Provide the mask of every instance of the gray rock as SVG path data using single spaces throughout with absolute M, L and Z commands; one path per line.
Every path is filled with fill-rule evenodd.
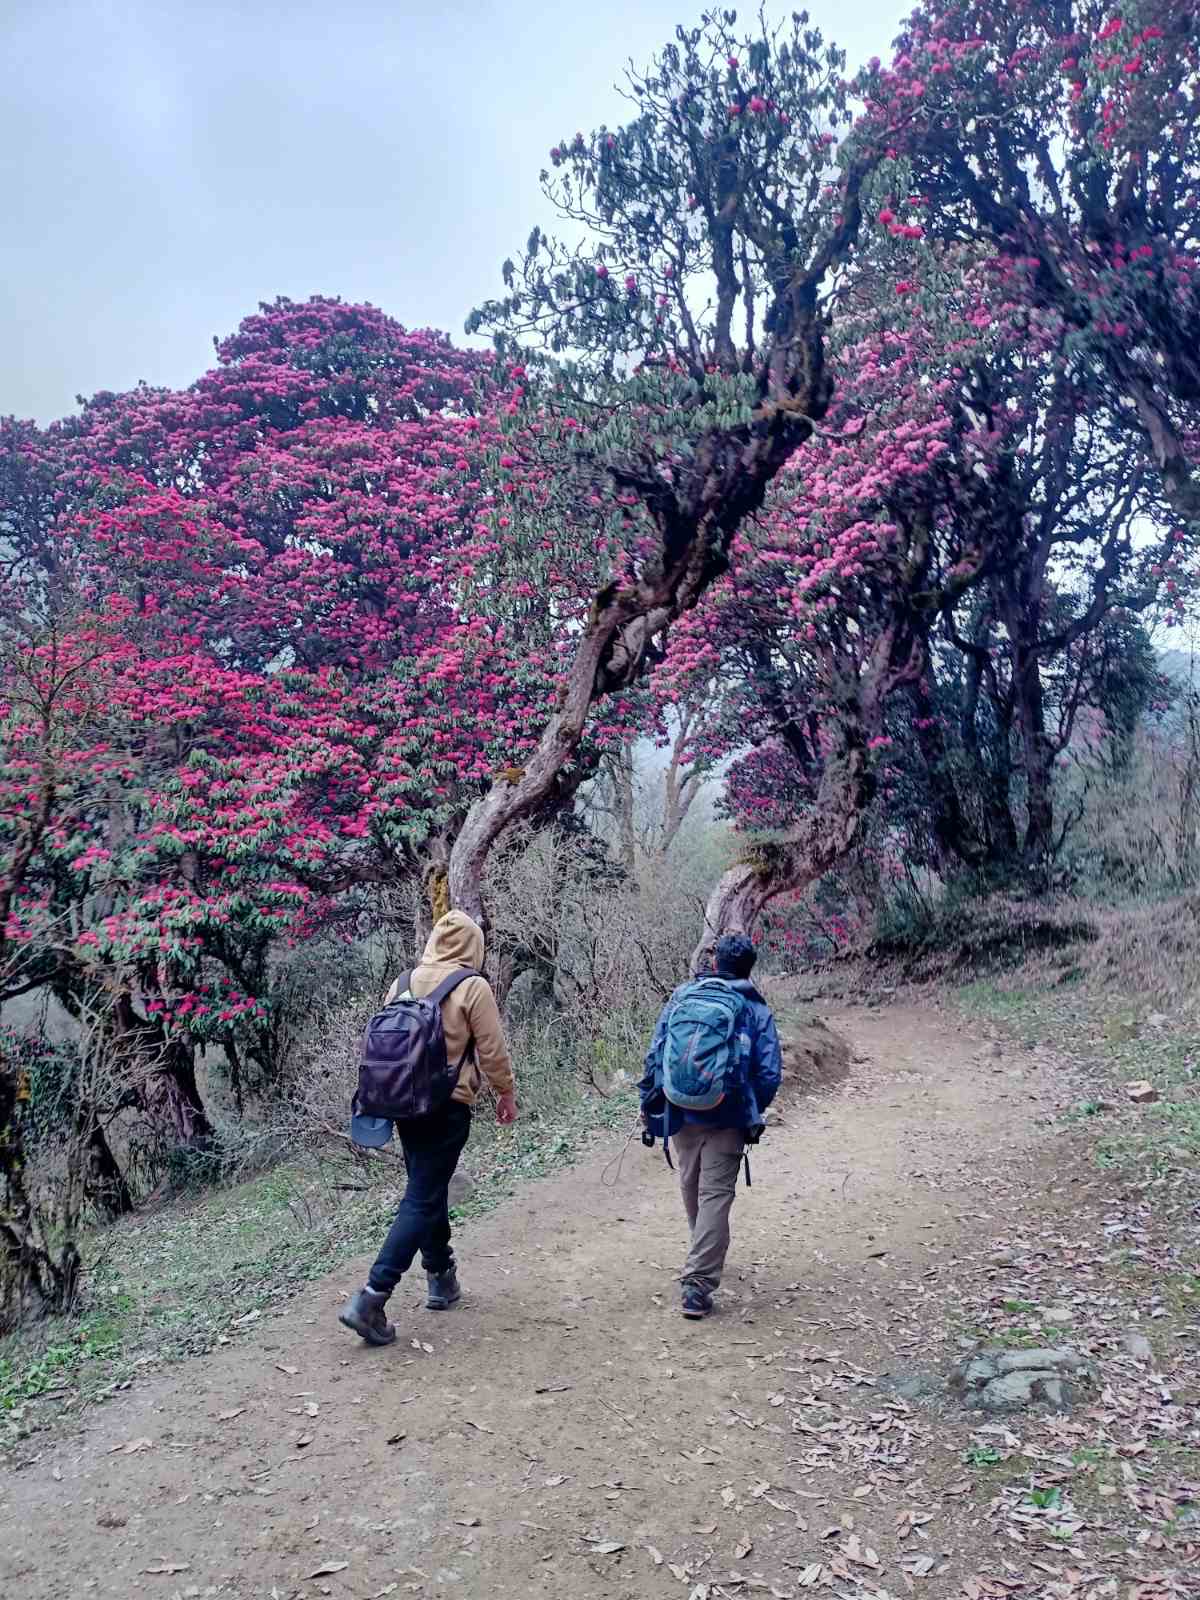
M 1136 1360 L 1147 1363 L 1152 1363 L 1154 1359 L 1154 1352 L 1149 1340 L 1142 1334 L 1135 1332 L 1130 1332 L 1125 1337 L 1124 1342 L 1126 1350 Z
M 1075 1350 L 1065 1347 L 1053 1348 L 1042 1348 L 1006 1352 L 995 1360 L 999 1375 L 1004 1375 L 1015 1372 L 1034 1370 L 1061 1369 L 1072 1372 L 1085 1364 Z
M 1068 1390 L 1060 1378 L 1049 1376 L 1043 1376 L 1038 1378 L 1034 1386 L 1035 1397 L 1059 1412 L 1068 1409 Z
M 1002 1413 L 1023 1409 L 1033 1403 L 1035 1385 L 1039 1378 L 1052 1377 L 1053 1374 L 1019 1371 L 994 1379 L 978 1392 L 978 1403 L 987 1411 Z
M 1045 1321 L 1057 1324 L 1068 1324 L 1074 1320 L 1074 1312 L 1067 1307 L 1049 1307 L 1042 1314 Z
M 957 1369 L 953 1380 L 955 1387 L 971 1390 L 979 1390 L 999 1376 L 996 1361 L 980 1355 L 976 1355 L 964 1363 Z

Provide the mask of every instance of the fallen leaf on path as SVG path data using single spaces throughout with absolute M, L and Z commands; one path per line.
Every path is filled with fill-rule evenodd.
M 315 1436 L 311 1434 L 304 1434 L 297 1438 L 295 1442 L 295 1448 L 300 1449 L 307 1448 L 313 1441 Z
M 692 1530 L 695 1534 L 703 1536 L 708 1536 L 716 1532 L 718 1524 L 714 1522 L 707 1524 L 694 1526 Z
M 293 1377 L 297 1375 L 299 1369 L 293 1366 L 277 1363 L 275 1369 L 287 1375 Z
M 574 1386 L 568 1385 L 554 1385 L 550 1386 L 541 1386 L 535 1387 L 534 1394 L 554 1394 L 568 1392 Z
M 873 1569 L 878 1569 L 880 1565 L 879 1559 L 875 1551 L 863 1545 L 857 1534 L 852 1534 L 840 1548 L 840 1553 L 853 1563 Z
M 736 1560 L 740 1561 L 745 1559 L 752 1552 L 753 1546 L 750 1538 L 744 1538 L 735 1546 L 734 1556 Z
M 599 1541 L 588 1541 L 591 1553 L 600 1554 L 614 1554 L 622 1551 L 626 1548 L 623 1543 L 611 1540 L 601 1540 Z
M 403 1443 L 406 1438 L 406 1433 L 400 1432 L 388 1437 L 386 1443 L 393 1446 Z
M 481 1519 L 477 1516 L 470 1516 L 455 1518 L 454 1520 L 457 1525 L 469 1528 L 479 1527 L 481 1524 Z
M 913 1577 L 926 1577 L 933 1569 L 935 1565 L 935 1558 L 925 1555 L 911 1555 L 905 1557 L 901 1563 L 902 1569 Z
M 647 1545 L 645 1549 L 655 1566 L 659 1566 L 663 1565 L 663 1557 L 661 1553 L 657 1548 Z
M 126 1454 L 133 1454 L 153 1447 L 153 1441 L 149 1438 L 138 1438 L 112 1447 L 108 1453 L 113 1454 L 119 1453 Z
M 176 1575 L 190 1570 L 189 1564 L 162 1561 L 157 1565 L 142 1569 L 146 1575 Z
M 708 1600 L 709 1592 L 709 1587 L 705 1584 L 698 1584 L 694 1586 L 689 1595 L 688 1600 Z
M 800 1571 L 797 1576 L 797 1584 L 801 1587 L 809 1588 L 815 1585 L 821 1578 L 823 1567 L 821 1563 L 812 1563 Z
M 304 1413 L 313 1419 L 319 1415 L 319 1406 L 316 1402 L 308 1401 L 303 1408 Z
M 556 1474 L 544 1480 L 544 1487 L 549 1488 L 553 1488 L 558 1487 L 567 1482 L 568 1478 L 566 1475 Z
M 349 1561 L 330 1561 L 322 1564 L 306 1576 L 311 1579 L 335 1574 L 347 1569 L 349 1565 Z
M 216 1420 L 223 1422 L 230 1421 L 243 1414 L 246 1408 L 242 1407 L 236 1407 L 218 1414 Z

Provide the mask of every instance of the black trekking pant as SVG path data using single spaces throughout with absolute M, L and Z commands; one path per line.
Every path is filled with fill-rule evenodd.
M 423 1268 L 430 1273 L 445 1273 L 453 1264 L 448 1188 L 471 1130 L 471 1111 L 463 1104 L 453 1101 L 444 1109 L 422 1118 L 395 1124 L 406 1162 L 407 1184 L 399 1209 L 367 1280 L 370 1289 L 389 1296 L 420 1250 Z

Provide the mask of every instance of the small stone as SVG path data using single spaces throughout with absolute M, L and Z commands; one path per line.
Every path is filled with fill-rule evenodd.
M 1166 1027 L 1169 1021 L 1168 1015 L 1157 1011 L 1149 1014 L 1147 1018 L 1147 1023 L 1151 1028 L 1158 1029 Z
M 1000 1042 L 996 1041 L 991 1044 L 988 1054 L 994 1059 L 999 1058 L 1003 1056 L 1003 1047 Z
M 1044 1310 L 1042 1314 L 1043 1320 L 1055 1324 L 1068 1324 L 1074 1320 L 1074 1312 L 1065 1307 L 1051 1307 Z
M 1156 1102 L 1159 1098 L 1158 1092 L 1148 1080 L 1135 1080 L 1125 1085 L 1125 1095 L 1134 1104 L 1146 1104 Z
M 994 1379 L 978 1392 L 978 1402 L 985 1410 L 1002 1413 L 1019 1409 L 1030 1405 L 1033 1401 L 1035 1384 L 1039 1377 L 1047 1377 L 1053 1374 L 1019 1371 Z
M 1136 1360 L 1146 1363 L 1151 1363 L 1154 1358 L 1153 1349 L 1148 1339 L 1140 1333 L 1132 1332 L 1125 1336 L 1124 1342 L 1126 1350 Z

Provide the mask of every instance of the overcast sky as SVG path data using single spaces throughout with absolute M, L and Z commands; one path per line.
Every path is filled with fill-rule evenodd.
M 7 293 L 0 299 L 0 411 L 45 421 L 72 410 L 76 396 L 138 381 L 183 386 L 210 365 L 212 335 L 229 333 L 262 299 L 323 293 L 372 302 L 410 326 L 439 326 L 459 337 L 467 310 L 498 288 L 498 265 L 542 217 L 536 176 L 556 140 L 623 114 L 613 86 L 629 56 L 643 64 L 680 21 L 697 21 L 703 0 L 558 0 L 444 0 L 441 6 L 383 0 L 0 0 L 0 258 Z M 852 64 L 885 51 L 905 7 L 903 0 L 814 0 L 812 18 L 848 49 Z

